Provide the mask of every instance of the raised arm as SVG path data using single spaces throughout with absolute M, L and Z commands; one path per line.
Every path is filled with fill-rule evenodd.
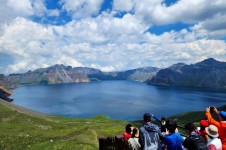
M 214 119 L 213 118 L 210 112 L 210 107 L 207 107 L 206 110 L 206 115 L 207 119 L 209 122 L 209 123 L 218 127 L 220 126 L 220 123 Z M 218 111 L 215 107 L 214 112 L 217 113 L 218 113 Z

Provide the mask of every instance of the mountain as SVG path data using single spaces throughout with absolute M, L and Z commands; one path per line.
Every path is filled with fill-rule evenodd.
M 2 85 L 4 87 L 11 88 L 15 88 L 16 86 L 17 85 L 8 78 L 8 77 L 3 74 L 0 74 L 0 87 Z
M 144 81 L 151 78 L 156 74 L 159 69 L 154 67 L 148 67 L 135 69 L 122 72 L 103 72 L 97 69 L 84 67 L 77 67 L 73 68 L 70 66 L 65 66 L 61 64 L 62 65 L 55 65 L 50 67 L 44 68 L 40 68 L 33 71 L 29 71 L 25 73 L 19 74 L 10 74 L 6 79 L 18 85 L 25 84 L 53 84 L 70 83 L 87 82 L 103 80 L 129 80 Z
M 159 68 L 153 67 L 142 67 L 144 68 L 139 68 L 125 71 L 117 72 L 102 72 L 102 74 L 91 74 L 87 77 L 94 78 L 100 80 L 132 80 L 142 82 L 146 81 L 146 80 L 151 78 L 156 75 L 156 74 L 159 70 Z
M 209 58 L 198 63 L 189 65 L 181 63 L 175 64 L 168 68 L 162 69 L 157 73 L 155 77 L 152 78 L 147 81 L 148 84 L 158 85 L 175 86 L 195 87 L 214 88 L 220 88 L 226 89 L 226 62 L 221 62 L 216 60 L 212 58 Z
M 13 88 L 19 85 L 28 84 L 54 84 L 71 83 L 88 82 L 106 80 L 132 80 L 136 81 L 145 82 L 148 84 L 157 85 L 174 86 L 197 87 L 212 88 L 216 89 L 220 88 L 226 89 L 226 62 L 221 62 L 216 60 L 212 58 L 210 58 L 197 63 L 189 65 L 182 63 L 175 64 L 169 67 L 170 68 L 161 69 L 153 67 L 147 67 L 134 69 L 125 71 L 109 72 L 103 72 L 97 69 L 85 67 L 75 67 L 60 65 L 59 64 L 45 68 L 40 68 L 33 71 L 29 71 L 25 73 L 19 74 L 11 74 L 7 76 L 0 75 L 0 85 L 9 88 Z
M 70 66 L 59 65 L 55 65 L 47 68 L 40 68 L 33 71 L 29 71 L 25 73 L 21 74 L 10 74 L 8 77 L 8 79 L 15 83 L 20 84 L 35 84 L 39 83 L 44 84 L 51 84 L 68 83 L 87 82 L 91 81 L 90 80 L 88 77 L 88 74 L 96 74 L 101 73 L 101 71 L 96 69 L 90 68 L 85 68 L 87 67 L 82 68 L 82 67 L 73 68 Z

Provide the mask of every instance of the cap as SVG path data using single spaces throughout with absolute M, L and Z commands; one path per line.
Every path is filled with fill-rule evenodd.
M 220 111 L 219 114 L 225 121 L 226 119 L 226 112 L 222 111 Z
M 152 115 L 150 113 L 146 113 L 143 115 L 143 119 L 146 120 L 151 120 Z
M 200 126 L 203 127 L 208 127 L 209 125 L 208 121 L 206 120 L 201 120 L 200 122 Z

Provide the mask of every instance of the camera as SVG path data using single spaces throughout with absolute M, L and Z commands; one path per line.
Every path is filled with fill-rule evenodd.
M 210 108 L 210 113 L 213 113 L 215 108 L 216 107 L 212 106 Z

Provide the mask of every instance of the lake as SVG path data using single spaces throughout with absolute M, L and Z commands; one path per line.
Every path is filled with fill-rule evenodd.
M 223 106 L 226 102 L 226 92 L 216 92 L 204 90 L 184 88 L 177 88 L 158 86 L 146 85 L 148 84 L 132 81 L 103 81 L 101 82 L 82 83 L 74 84 L 42 85 L 36 85 L 22 86 L 13 90 L 14 94 L 10 97 L 15 100 L 11 103 L 40 112 L 53 115 L 60 115 L 68 117 L 82 118 L 93 117 L 102 114 L 106 115 L 113 119 L 136 120 L 141 120 L 144 113 L 149 112 L 160 118 L 165 115 L 165 117 L 188 111 L 204 111 L 207 106 Z

